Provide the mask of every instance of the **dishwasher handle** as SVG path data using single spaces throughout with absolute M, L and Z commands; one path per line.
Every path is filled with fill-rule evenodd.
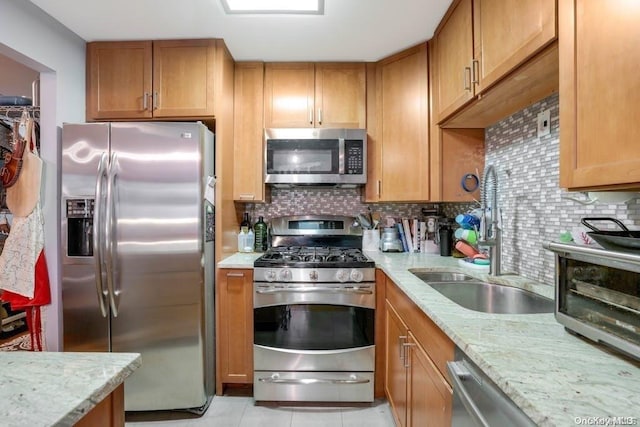
M 469 414 L 478 426 L 486 427 L 490 427 L 490 425 L 484 417 L 472 398 L 464 383 L 466 381 L 476 381 L 475 377 L 472 374 L 467 368 L 462 361 L 452 361 L 447 363 L 447 370 L 449 374 L 455 394 L 457 394 Z

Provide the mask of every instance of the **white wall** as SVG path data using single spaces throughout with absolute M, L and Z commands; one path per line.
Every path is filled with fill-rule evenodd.
M 38 78 L 39 72 L 23 65 L 4 55 L 0 55 L 0 94 L 4 95 L 32 97 L 32 82 Z
M 0 0 L 0 53 L 28 67 L 40 72 L 41 86 L 41 156 L 44 162 L 42 203 L 45 220 L 45 248 L 49 269 L 53 302 L 45 311 L 46 342 L 49 350 L 60 350 L 62 341 L 60 258 L 60 240 L 58 228 L 60 221 L 60 175 L 59 171 L 60 157 L 60 127 L 63 122 L 83 122 L 85 109 L 85 42 L 72 32 L 27 0 Z

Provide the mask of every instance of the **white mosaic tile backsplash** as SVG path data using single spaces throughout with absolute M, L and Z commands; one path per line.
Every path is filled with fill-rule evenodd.
M 579 193 L 570 193 L 559 188 L 559 116 L 558 95 L 555 94 L 487 128 L 485 132 L 486 164 L 494 164 L 499 174 L 499 202 L 503 212 L 503 270 L 513 272 L 550 285 L 554 284 L 554 255 L 541 247 L 544 242 L 556 240 L 562 231 L 582 228 L 589 231 L 579 223 L 583 217 L 605 216 L 617 218 L 630 228 L 637 229 L 640 222 L 640 201 L 636 199 L 622 203 L 584 205 L 566 198 L 571 197 L 586 201 L 586 195 Z M 546 109 L 551 109 L 551 134 L 540 138 L 536 136 L 537 114 Z
M 554 258 L 552 253 L 542 248 L 543 242 L 557 240 L 562 230 L 585 229 L 580 223 L 581 218 L 592 216 L 616 217 L 632 229 L 640 229 L 640 201 L 636 199 L 625 203 L 584 205 L 566 198 L 587 199 L 583 193 L 569 193 L 559 188 L 559 136 L 558 95 L 555 94 L 505 119 L 486 129 L 486 164 L 492 164 L 497 168 L 499 185 L 498 198 L 503 214 L 503 271 L 515 273 L 550 285 L 554 284 Z M 421 208 L 434 205 L 402 203 L 366 204 L 361 202 L 360 190 L 352 189 L 273 189 L 271 204 L 247 204 L 238 208 L 250 211 L 253 222 L 261 215 L 267 221 L 271 218 L 284 215 L 319 214 L 352 215 L 366 212 L 368 206 L 385 216 L 400 217 L 421 217 Z M 551 133 L 538 139 L 536 133 L 538 113 L 546 109 L 551 109 Z M 451 218 L 476 206 L 472 204 L 443 203 L 438 205 L 441 215 Z

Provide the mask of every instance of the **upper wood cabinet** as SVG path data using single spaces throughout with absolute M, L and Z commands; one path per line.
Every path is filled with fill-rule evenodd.
M 462 0 L 453 4 L 449 12 L 444 18 L 441 24 L 441 28 L 435 36 L 431 45 L 435 50 L 432 56 L 435 60 L 433 65 L 438 76 L 437 83 L 434 87 L 434 95 L 437 99 L 437 121 L 445 118 L 471 100 L 474 96 L 472 80 L 473 44 L 473 31 L 472 0 Z
M 87 120 L 171 118 L 190 117 L 205 117 L 214 115 L 214 65 L 216 46 L 216 40 L 210 39 L 196 40 L 104 42 L 87 43 Z
M 371 202 L 392 201 L 429 201 L 430 167 L 428 129 L 428 70 L 427 45 L 424 43 L 378 62 L 375 68 L 375 75 L 368 79 L 368 121 L 368 177 L 366 189 L 366 200 Z
M 314 127 L 337 128 L 366 128 L 366 103 L 365 92 L 366 82 L 365 63 L 268 63 L 265 67 L 265 79 L 264 104 L 265 128 L 303 128 Z
M 640 189 L 640 105 L 638 97 L 640 82 L 636 73 L 640 67 L 640 51 L 637 44 L 640 39 L 640 3 L 625 0 L 592 1 L 588 0 L 559 0 L 560 83 L 560 186 L 571 189 Z
M 266 190 L 264 180 L 263 114 L 264 110 L 264 64 L 260 62 L 254 62 L 242 63 L 235 63 L 234 121 L 234 201 L 266 202 Z
M 436 55 L 438 82 L 436 89 L 438 112 L 438 122 L 441 122 L 472 99 L 486 90 L 542 49 L 556 38 L 556 0 L 462 0 L 454 2 L 433 38 Z

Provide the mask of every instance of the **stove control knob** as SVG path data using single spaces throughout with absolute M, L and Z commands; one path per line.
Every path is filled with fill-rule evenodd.
M 349 273 L 347 270 L 343 269 L 338 269 L 336 273 L 336 278 L 339 282 L 343 283 L 349 280 Z
M 280 280 L 284 282 L 288 282 L 292 280 L 292 274 L 291 270 L 287 269 L 282 269 L 280 272 L 279 277 L 280 275 Z
M 360 270 L 352 269 L 350 273 L 351 280 L 352 280 L 355 282 L 360 282 L 363 280 L 364 276 L 362 272 Z
M 312 281 L 317 281 L 319 276 L 318 271 L 316 270 L 311 270 L 309 273 L 309 279 Z
M 277 277 L 275 270 L 269 269 L 271 270 L 267 270 L 265 274 L 265 278 L 268 282 L 272 282 L 276 280 L 276 275 Z

